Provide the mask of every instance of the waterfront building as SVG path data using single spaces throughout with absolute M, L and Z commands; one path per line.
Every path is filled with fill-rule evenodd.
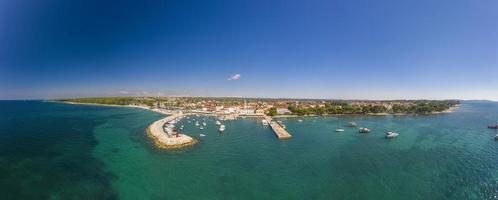
M 276 111 L 277 109 L 277 114 L 281 115 L 286 114 L 290 114 L 291 112 L 289 109 L 285 108 L 277 108 Z
M 255 110 L 253 109 L 242 109 L 238 112 L 242 115 L 253 115 L 255 114 Z

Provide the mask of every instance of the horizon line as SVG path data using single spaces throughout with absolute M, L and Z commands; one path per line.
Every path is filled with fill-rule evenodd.
M 486 101 L 497 102 L 498 100 L 490 99 L 463 99 L 455 98 L 439 99 L 417 98 L 409 99 L 411 98 L 403 99 L 370 99 L 366 98 L 364 99 L 354 98 L 350 99 L 346 98 L 315 98 L 293 97 L 254 97 L 232 96 L 174 96 L 176 95 L 168 96 L 141 95 L 137 95 L 135 96 L 97 96 L 75 97 L 51 98 L 24 98 L 4 99 L 0 99 L 0 101 L 42 101 L 59 100 L 70 99 L 93 98 L 111 98 L 128 97 L 135 98 L 139 97 L 156 98 L 230 98 L 253 99 L 272 99 L 276 100 L 280 99 L 295 100 L 326 100 L 349 101 L 412 101 L 435 100 L 442 101 L 447 100 L 472 101 Z

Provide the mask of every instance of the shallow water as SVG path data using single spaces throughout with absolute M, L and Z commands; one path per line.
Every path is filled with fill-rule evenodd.
M 201 142 L 193 147 L 179 151 L 167 152 L 155 149 L 145 134 L 145 127 L 162 116 L 156 113 L 138 109 L 72 105 L 31 101 L 0 101 L 0 181 L 0 193 L 4 199 L 218 199 L 437 199 L 496 199 L 498 194 L 498 143 L 493 140 L 496 131 L 486 129 L 486 125 L 498 120 L 498 103 L 465 102 L 455 113 L 438 115 L 309 117 L 298 123 L 298 118 L 282 119 L 293 138 L 287 141 L 278 141 L 268 126 L 262 126 L 259 119 L 249 118 L 226 122 L 226 131 L 221 135 L 217 130 L 214 118 L 206 118 L 207 128 L 203 131 L 194 126 L 195 118 L 185 119 L 179 123 L 185 125 L 184 133 L 197 138 Z M 357 129 L 345 127 L 349 121 L 354 121 L 373 130 L 369 135 L 358 134 Z M 382 137 L 385 131 L 395 131 L 401 133 L 399 137 L 389 140 Z M 344 126 L 346 132 L 336 133 L 334 129 Z M 199 123 L 205 118 L 198 117 Z

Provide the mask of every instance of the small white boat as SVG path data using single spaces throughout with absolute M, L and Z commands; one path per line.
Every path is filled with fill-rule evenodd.
M 200 125 L 198 121 L 196 121 L 195 126 L 199 126 Z
M 200 130 L 203 130 L 205 128 L 202 126 L 200 126 Z
M 341 128 L 337 128 L 336 130 L 335 128 L 335 132 L 344 132 L 345 130 Z
M 498 134 L 495 135 L 495 140 L 498 140 Z
M 220 125 L 219 131 L 222 132 L 226 131 L 225 130 L 225 125 Z
M 221 125 L 221 122 L 217 120 L 215 123 L 217 124 L 215 125 Z
M 390 131 L 386 133 L 385 137 L 388 138 L 393 138 L 398 136 L 400 134 L 393 132 Z
M 201 137 L 207 136 L 204 134 L 200 134 Z
M 360 129 L 359 127 L 359 133 L 369 133 L 372 131 L 370 129 L 361 127 Z
M 203 122 L 202 125 L 205 126 L 206 126 L 206 122 Z
M 269 124 L 267 120 L 263 119 L 262 122 L 262 124 L 266 126 L 266 125 L 270 125 Z
M 298 119 L 298 122 L 303 122 L 303 120 L 302 119 Z
M 350 127 L 356 127 L 357 125 L 357 123 L 355 122 L 349 122 L 348 125 Z

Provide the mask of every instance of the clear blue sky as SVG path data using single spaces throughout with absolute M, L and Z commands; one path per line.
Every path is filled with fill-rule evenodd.
M 139 94 L 168 95 L 268 97 L 372 99 L 426 98 L 431 99 L 459 98 L 464 99 L 498 99 L 498 0 L 403 0 L 285 1 L 233 1 L 153 1 L 59 0 L 27 0 L 23 1 L 0 1 L 0 99 L 52 98 L 65 97 L 135 95 Z M 228 79 L 237 74 L 241 76 L 235 80 Z

